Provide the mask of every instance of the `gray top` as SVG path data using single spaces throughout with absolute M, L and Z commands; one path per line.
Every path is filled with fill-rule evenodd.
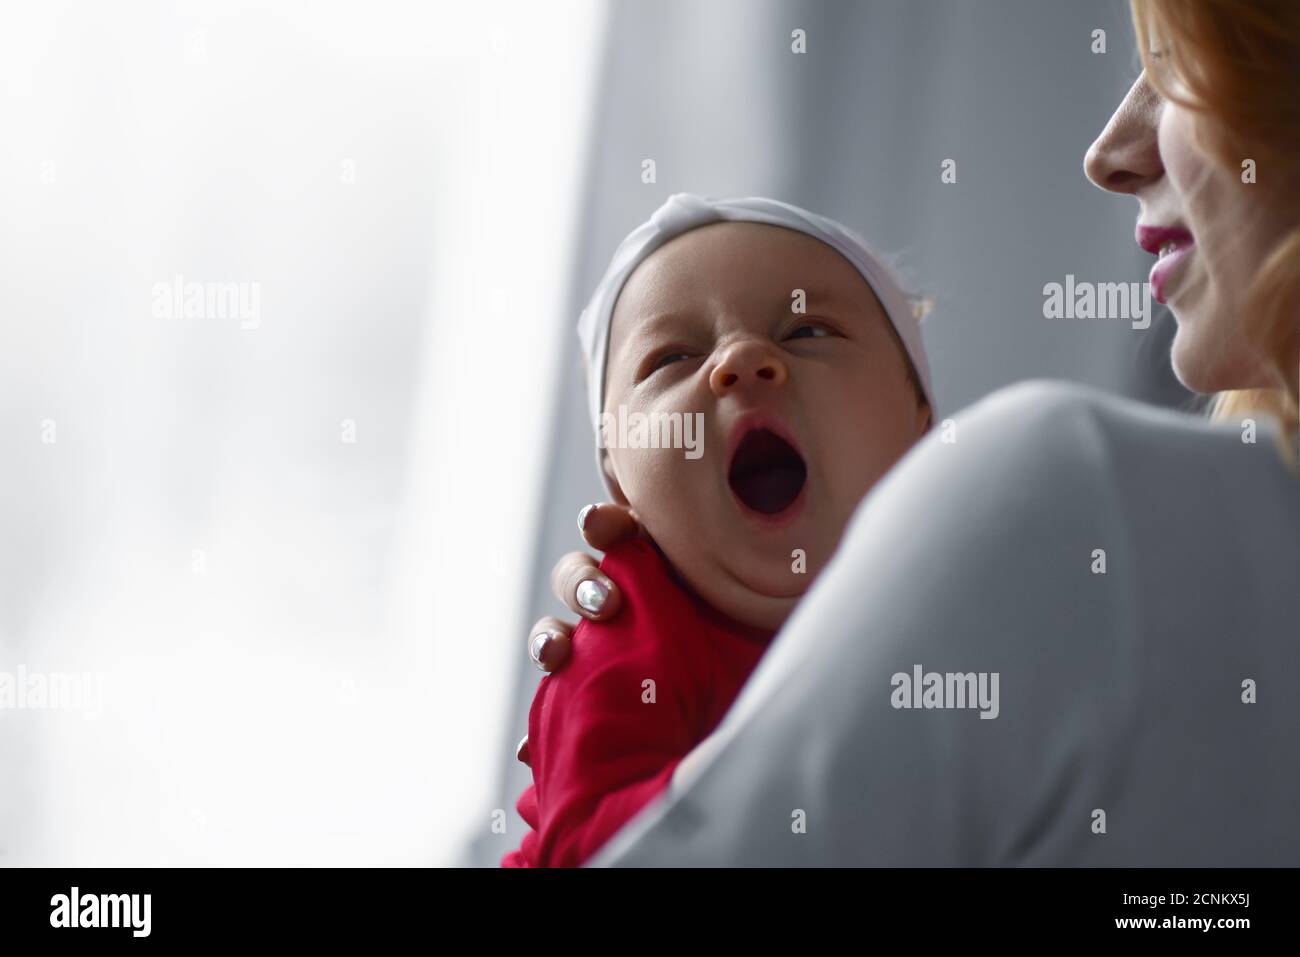
M 592 865 L 1299 865 L 1300 861 L 1300 480 L 1285 467 L 1266 419 L 1249 445 L 1239 425 L 1219 425 L 1063 383 L 1030 382 L 1001 390 L 956 416 L 956 442 L 935 429 L 863 500 L 835 557 L 775 641 L 724 721 L 668 795 L 643 811 L 592 860 Z

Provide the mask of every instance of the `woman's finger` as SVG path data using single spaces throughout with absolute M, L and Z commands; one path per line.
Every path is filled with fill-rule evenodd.
M 572 625 L 548 615 L 538 620 L 529 632 L 528 645 L 529 657 L 540 670 L 550 673 L 560 667 L 568 658 L 570 652 Z
M 616 615 L 620 606 L 621 596 L 617 587 L 612 580 L 599 571 L 596 560 L 583 552 L 572 552 L 562 557 L 553 568 L 551 580 L 553 592 L 570 610 L 583 617 L 593 620 L 605 620 Z
M 579 514 L 578 525 L 588 545 L 605 552 L 613 545 L 643 536 L 644 532 L 635 512 L 629 507 L 613 503 L 588 504 Z

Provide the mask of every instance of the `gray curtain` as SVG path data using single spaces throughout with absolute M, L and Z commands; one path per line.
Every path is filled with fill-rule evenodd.
M 840 219 L 897 259 L 906 281 L 937 304 L 923 327 L 942 417 L 1017 379 L 1048 377 L 1074 380 L 1165 405 L 1189 402 L 1167 367 L 1170 317 L 1155 303 L 1151 327 L 1140 331 L 1124 320 L 1050 320 L 1043 317 L 1043 286 L 1054 281 L 1143 282 L 1150 262 L 1132 240 L 1137 203 L 1101 193 L 1083 177 L 1082 155 L 1138 73 L 1127 3 L 1066 0 L 709 0 L 623 0 L 612 7 L 570 308 L 574 320 L 620 239 L 673 192 L 686 191 L 717 196 L 767 194 Z M 516 635 L 518 674 L 482 678 L 514 681 L 519 689 L 507 739 L 500 742 L 501 782 L 496 804 L 509 813 L 508 834 L 483 834 L 466 849 L 466 864 L 493 866 L 524 834 L 513 803 L 532 778 L 513 756 L 539 676 L 524 654 L 527 625 L 544 613 L 566 614 L 548 592 L 549 567 L 562 553 L 582 545 L 574 522 L 581 505 L 602 499 L 583 399 L 583 372 L 574 336 L 560 392 L 553 399 L 553 452 L 535 571 L 529 583 L 499 583 L 529 589 L 529 610 Z M 792 30 L 806 31 L 806 53 L 792 53 Z M 642 183 L 643 160 L 655 160 L 657 182 Z M 956 162 L 956 183 L 941 182 L 942 163 Z M 1094 30 L 1105 30 L 1106 53 L 1093 53 Z

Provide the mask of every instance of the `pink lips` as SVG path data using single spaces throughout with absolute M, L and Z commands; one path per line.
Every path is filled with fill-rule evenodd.
M 1194 248 L 1194 239 L 1189 231 L 1179 227 L 1155 227 L 1138 225 L 1136 229 L 1136 241 L 1145 251 L 1158 256 L 1162 247 L 1173 244 L 1174 250 L 1161 257 L 1152 267 L 1149 278 L 1155 298 L 1162 304 L 1166 302 L 1166 287 L 1172 273 Z
M 793 434 L 783 421 L 774 415 L 759 411 L 751 411 L 742 415 L 733 425 L 728 438 L 726 461 L 730 462 L 742 440 L 749 432 L 759 429 L 767 429 L 779 436 L 788 443 L 802 456 L 803 452 Z

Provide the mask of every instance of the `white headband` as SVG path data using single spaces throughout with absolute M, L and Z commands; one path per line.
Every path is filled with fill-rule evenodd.
M 622 287 L 637 266 L 668 241 L 697 227 L 718 222 L 753 222 L 793 229 L 820 240 L 840 252 L 862 275 L 876 295 L 911 360 L 923 392 L 932 409 L 935 405 L 917 314 L 887 268 L 874 255 L 863 238 L 837 222 L 792 205 L 763 197 L 715 200 L 688 193 L 676 193 L 622 241 L 578 321 L 578 333 L 587 361 L 589 404 L 593 425 L 599 438 L 612 311 Z M 610 492 L 611 483 L 601 467 L 599 440 L 596 449 L 598 469 Z

